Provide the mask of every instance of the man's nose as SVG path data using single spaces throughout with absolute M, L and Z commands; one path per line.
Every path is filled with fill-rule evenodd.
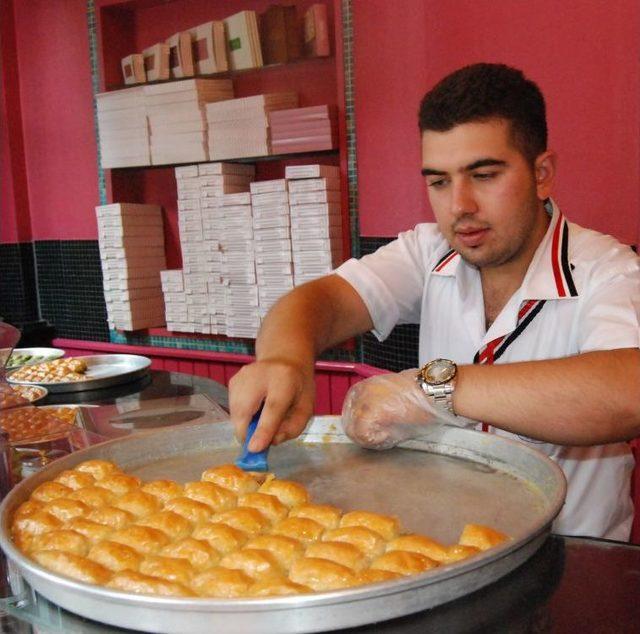
M 456 182 L 453 182 L 452 187 L 451 212 L 457 217 L 476 212 L 477 210 L 477 205 L 471 184 L 466 179 L 462 179 Z

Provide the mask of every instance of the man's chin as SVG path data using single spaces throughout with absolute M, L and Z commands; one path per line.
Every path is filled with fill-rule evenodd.
M 488 252 L 480 247 L 473 248 L 464 247 L 460 249 L 456 249 L 463 260 L 468 264 L 477 268 L 486 268 L 500 265 L 502 261 L 495 257 L 495 255 Z

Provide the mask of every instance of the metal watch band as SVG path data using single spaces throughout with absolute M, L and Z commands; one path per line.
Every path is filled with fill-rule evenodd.
M 453 415 L 455 415 L 453 407 L 453 396 L 454 389 L 453 385 L 449 383 L 438 385 L 432 385 L 427 383 L 423 380 L 420 380 L 419 383 L 422 389 L 427 395 L 432 397 L 436 407 L 445 409 Z
M 430 385 L 428 386 L 434 399 L 434 402 L 437 407 L 442 407 L 449 411 L 452 414 L 454 414 L 453 405 L 453 396 L 454 386 L 450 383 L 439 385 Z

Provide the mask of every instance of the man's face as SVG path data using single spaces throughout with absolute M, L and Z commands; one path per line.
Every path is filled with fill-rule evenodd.
M 546 228 L 547 222 L 533 168 L 513 143 L 508 122 L 500 119 L 461 124 L 446 132 L 424 131 L 422 137 L 422 158 L 429 199 L 440 229 L 450 244 L 467 262 L 480 268 L 495 267 L 531 258 Z

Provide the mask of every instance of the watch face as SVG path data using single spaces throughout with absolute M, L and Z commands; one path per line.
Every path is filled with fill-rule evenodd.
M 456 366 L 452 361 L 445 359 L 436 359 L 428 364 L 425 369 L 425 378 L 428 383 L 433 384 L 441 384 L 449 381 L 456 375 Z

